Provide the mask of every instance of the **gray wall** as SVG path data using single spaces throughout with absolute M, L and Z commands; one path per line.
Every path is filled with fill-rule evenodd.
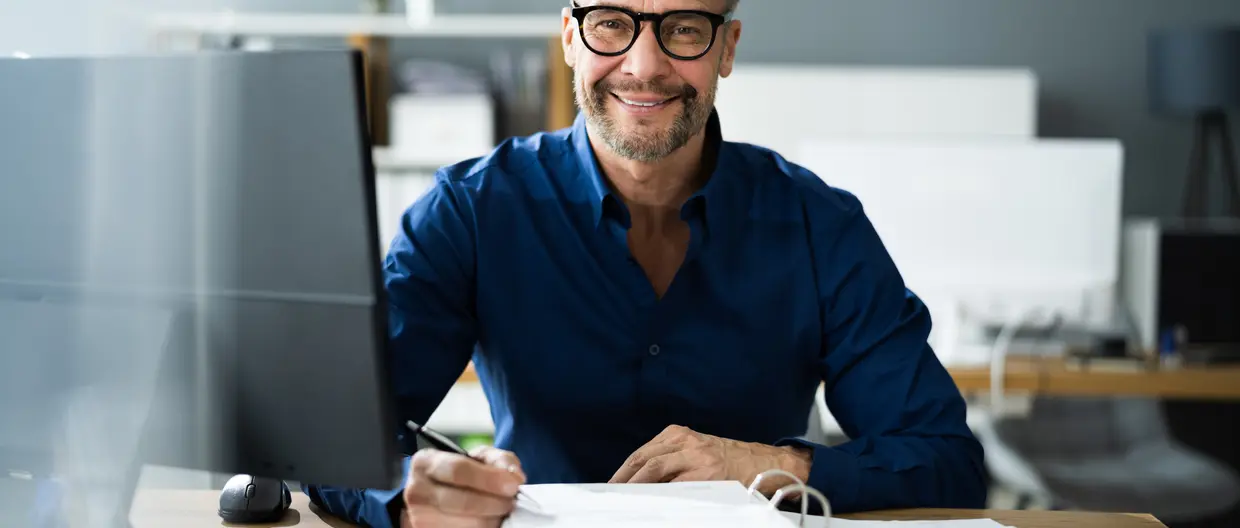
M 1145 35 L 1148 28 L 1197 23 L 1240 23 L 1240 0 L 743 0 L 739 18 L 745 23 L 737 61 L 934 66 L 1011 66 L 1032 68 L 1039 77 L 1041 92 L 1039 126 L 1041 135 L 1059 137 L 1117 137 L 1126 147 L 1125 213 L 1162 216 L 1177 214 L 1190 139 L 1191 123 L 1158 119 L 1145 111 Z M 442 11 L 463 12 L 491 11 L 556 12 L 567 0 L 439 0 Z M 432 56 L 442 51 L 426 46 L 410 53 Z M 476 50 L 447 46 L 452 54 L 467 55 Z
M 776 2 L 765 0 L 761 8 L 751 0 L 740 15 L 747 23 L 737 60 L 898 65 L 1018 66 L 1031 68 L 1039 75 L 1041 95 L 1039 118 L 1040 135 L 1063 137 L 1118 137 L 1126 147 L 1125 211 L 1130 214 L 1165 216 L 1177 213 L 1181 184 L 1186 167 L 1191 124 L 1162 120 L 1147 114 L 1145 99 L 1145 34 L 1148 28 L 1172 25 L 1206 23 L 1240 23 L 1240 0 L 799 0 L 797 9 L 765 7 Z M 782 6 L 795 3 L 787 0 L 775 0 Z
M 743 0 L 739 17 L 745 22 L 739 61 L 896 65 L 1030 66 L 1041 79 L 1040 133 L 1049 137 L 1118 137 L 1126 146 L 1125 212 L 1132 214 L 1164 216 L 1176 214 L 1191 130 L 1189 122 L 1160 120 L 1145 112 L 1144 43 L 1146 28 L 1203 22 L 1240 23 L 1240 0 Z M 230 8 L 249 11 L 355 11 L 361 0 L 61 0 L 53 11 L 37 0 L 0 0 L 0 53 L 23 48 L 34 53 L 74 51 L 84 47 L 94 51 L 123 51 L 145 45 L 139 16 L 156 11 Z M 396 44 L 396 58 L 443 58 L 486 69 L 495 50 L 542 50 L 542 43 L 526 41 L 416 40 Z M 441 12 L 541 12 L 553 17 L 569 0 L 437 0 Z M 395 0 L 393 9 L 402 10 L 402 1 Z

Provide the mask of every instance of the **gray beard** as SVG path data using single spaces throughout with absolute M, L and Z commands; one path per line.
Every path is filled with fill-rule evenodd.
M 694 135 L 702 130 L 709 119 L 717 88 L 716 82 L 703 99 L 693 87 L 686 87 L 680 91 L 672 93 L 664 87 L 650 86 L 644 91 L 679 96 L 683 108 L 668 129 L 640 135 L 635 133 L 625 134 L 607 112 L 607 98 L 611 97 L 612 87 L 602 79 L 587 91 L 581 88 L 583 84 L 578 77 L 574 82 L 577 104 L 584 112 L 592 131 L 616 154 L 626 159 L 646 163 L 654 162 L 664 158 L 685 145 Z

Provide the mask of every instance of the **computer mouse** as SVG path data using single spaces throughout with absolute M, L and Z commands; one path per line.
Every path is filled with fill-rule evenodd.
M 244 524 L 278 522 L 283 518 L 291 503 L 291 492 L 282 480 L 242 474 L 231 478 L 221 492 L 218 514 L 225 522 Z

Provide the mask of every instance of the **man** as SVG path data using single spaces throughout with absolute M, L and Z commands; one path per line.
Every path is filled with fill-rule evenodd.
M 488 156 L 441 170 L 434 188 L 409 208 L 386 261 L 394 385 L 400 418 L 424 423 L 472 357 L 492 407 L 498 445 L 475 454 L 486 463 L 428 449 L 413 455 L 403 490 L 348 490 L 307 486 L 311 499 L 333 513 L 367 525 L 494 527 L 511 510 L 518 483 L 736 480 L 748 485 L 760 471 L 785 468 L 826 494 L 836 512 L 902 507 L 983 507 L 982 450 L 966 426 L 963 398 L 927 344 L 931 316 L 902 280 L 857 200 L 766 149 L 722 141 L 713 102 L 718 80 L 731 72 L 742 23 L 729 18 L 738 0 L 597 0 L 564 10 L 562 39 L 582 112 L 571 129 L 508 141 Z M 832 448 L 801 441 L 816 389 L 822 383 L 833 413 L 852 441 Z M 771 478 L 766 494 L 785 483 Z

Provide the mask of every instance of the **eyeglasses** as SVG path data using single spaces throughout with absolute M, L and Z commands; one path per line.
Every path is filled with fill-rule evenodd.
M 676 60 L 695 60 L 707 54 L 715 42 L 718 28 L 729 20 L 729 16 L 704 11 L 690 10 L 676 10 L 663 13 L 640 13 L 619 7 L 607 6 L 594 6 L 580 7 L 573 1 L 572 16 L 577 20 L 582 40 L 586 47 L 596 54 L 603 56 L 618 56 L 627 52 L 637 41 L 644 22 L 651 22 L 658 43 L 663 52 Z

